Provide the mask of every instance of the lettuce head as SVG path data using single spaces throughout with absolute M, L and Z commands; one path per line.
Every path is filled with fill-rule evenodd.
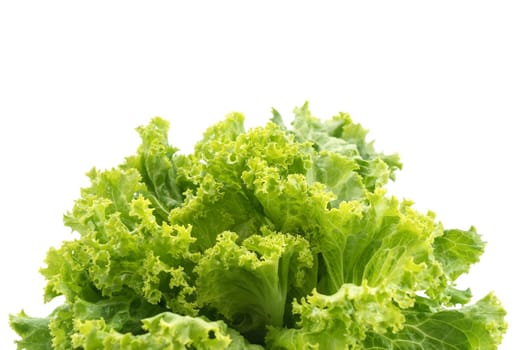
M 46 317 L 31 317 L 22 312 L 10 317 L 11 326 L 19 334 L 18 349 L 38 350 L 51 349 L 285 349 L 385 349 L 402 350 L 425 349 L 496 349 L 506 329 L 505 311 L 493 293 L 472 303 L 470 290 L 457 289 L 455 281 L 479 260 L 485 246 L 475 229 L 445 229 L 432 213 L 419 213 L 410 202 L 387 195 L 385 188 L 402 166 L 397 155 L 380 154 L 366 138 L 367 131 L 343 112 L 324 122 L 312 116 L 306 104 L 294 110 L 295 118 L 288 127 L 276 110 L 266 126 L 245 130 L 243 114 L 232 113 L 223 121 L 208 128 L 190 155 L 181 153 L 168 142 L 168 122 L 158 117 L 137 130 L 143 140 L 136 153 L 114 168 L 105 170 L 92 169 L 88 174 L 91 183 L 64 217 L 64 223 L 79 235 L 49 250 L 41 272 L 47 281 L 44 302 L 62 296 L 64 302 Z

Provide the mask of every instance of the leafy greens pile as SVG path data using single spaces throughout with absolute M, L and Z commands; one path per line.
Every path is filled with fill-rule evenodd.
M 368 132 L 342 112 L 324 123 L 311 115 L 307 104 L 297 109 L 290 129 L 276 110 L 267 126 L 244 130 L 244 117 L 236 112 L 207 130 L 192 154 L 181 154 L 168 143 L 168 122 L 156 117 L 147 126 L 137 128 L 143 141 L 136 154 L 112 170 L 90 170 L 91 187 L 81 189 L 81 197 L 64 217 L 64 223 L 79 234 L 77 239 L 65 241 L 59 249 L 50 248 L 42 273 L 48 281 L 44 295 L 45 302 L 64 295 L 64 303 L 43 319 L 27 316 L 23 311 L 9 320 L 20 337 L 17 349 L 324 349 L 496 349 L 506 329 L 505 311 L 492 293 L 472 304 L 470 291 L 456 289 L 454 281 L 480 259 L 485 244 L 475 230 L 444 229 L 431 212 L 422 214 L 412 208 L 412 203 L 388 196 L 384 187 L 401 165 L 397 155 L 378 154 L 365 137 Z

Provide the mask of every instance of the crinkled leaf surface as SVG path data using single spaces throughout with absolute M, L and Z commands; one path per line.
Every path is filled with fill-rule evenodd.
M 237 233 L 225 232 L 219 236 L 216 244 L 206 252 L 195 271 L 199 276 L 197 286 L 199 302 L 219 313 L 235 328 L 251 339 L 261 342 L 264 338 L 267 325 L 282 326 L 285 322 L 285 317 L 291 316 L 286 309 L 290 301 L 309 292 L 306 285 L 314 285 L 316 276 L 311 269 L 313 265 L 313 257 L 307 242 L 302 238 L 286 234 L 268 232 L 266 236 L 254 235 L 244 240 L 241 245 L 237 244 Z
M 223 321 L 208 321 L 202 317 L 183 316 L 169 312 L 165 312 L 142 320 L 145 333 L 137 335 L 126 333 L 122 334 L 107 326 L 103 319 L 78 321 L 76 327 L 78 331 L 72 338 L 73 347 L 87 350 L 106 349 L 122 349 L 179 350 L 184 349 L 217 350 L 227 349 L 232 350 L 259 350 L 263 347 L 256 345 L 251 345 L 237 332 L 227 327 Z
M 81 196 L 64 218 L 65 222 L 78 236 L 49 251 L 42 272 L 47 281 L 44 297 L 45 302 L 64 295 L 64 302 L 45 318 L 32 318 L 23 312 L 10 318 L 11 325 L 20 336 L 17 349 L 323 349 L 482 349 L 496 349 L 506 329 L 505 311 L 493 294 L 472 303 L 470 290 L 458 290 L 454 282 L 480 258 L 485 245 L 476 230 L 444 229 L 433 213 L 418 213 L 409 201 L 387 196 L 385 186 L 402 166 L 397 155 L 380 154 L 366 137 L 368 132 L 343 112 L 324 122 L 311 115 L 307 104 L 295 109 L 292 126 L 286 126 L 277 110 L 266 126 L 245 130 L 243 114 L 231 113 L 224 121 L 209 127 L 191 154 L 182 154 L 168 141 L 168 122 L 157 117 L 137 129 L 143 144 L 119 166 L 106 170 L 92 169 L 88 174 L 91 185 L 81 190 Z

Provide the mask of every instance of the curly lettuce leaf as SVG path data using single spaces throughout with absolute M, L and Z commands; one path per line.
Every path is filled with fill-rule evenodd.
M 229 324 L 253 341 L 259 342 L 263 341 L 267 326 L 280 326 L 288 322 L 284 317 L 289 315 L 289 301 L 307 294 L 314 283 L 313 257 L 308 244 L 303 238 L 290 235 L 264 231 L 264 236 L 256 235 L 247 238 L 240 245 L 236 242 L 238 238 L 237 233 L 225 232 L 220 235 L 216 244 L 206 251 L 195 271 L 199 276 L 197 281 L 198 301 L 203 305 L 222 315 Z
M 423 299 L 410 309 L 402 310 L 390 302 L 390 295 L 380 289 L 346 284 L 336 293 L 330 296 L 314 293 L 294 306 L 294 312 L 300 315 L 301 320 L 296 328 L 271 328 L 267 336 L 267 348 L 287 350 L 307 349 L 394 350 L 436 349 L 441 350 L 458 350 L 481 349 L 496 350 L 507 327 L 504 320 L 505 312 L 497 299 L 491 294 L 472 305 L 457 309 L 445 309 L 439 306 L 430 307 L 431 302 Z
M 124 349 L 177 350 L 191 349 L 208 350 L 228 349 L 261 350 L 261 346 L 249 344 L 239 333 L 229 327 L 222 321 L 209 321 L 199 317 L 182 316 L 174 313 L 166 312 L 142 320 L 145 333 L 137 335 L 129 333 L 120 333 L 107 326 L 103 319 L 78 322 L 76 326 L 78 331 L 73 337 L 73 347 L 88 350 L 102 349 L 107 350 Z
M 127 158 L 124 167 L 137 169 L 143 182 L 145 183 L 147 192 L 147 197 L 153 204 L 155 210 L 155 214 L 162 220 L 167 220 L 169 212 L 172 208 L 178 207 L 183 201 L 183 194 L 185 183 L 182 187 L 177 181 L 177 171 L 176 158 L 175 153 L 179 150 L 168 143 L 168 137 L 169 123 L 161 118 L 154 118 L 148 126 L 144 127 L 138 127 L 137 130 L 141 137 L 142 143 L 137 151 L 137 155 Z
M 236 232 L 243 239 L 258 232 L 262 226 L 269 225 L 271 221 L 260 201 L 247 186 L 243 178 L 255 159 L 264 159 L 268 165 L 279 170 L 284 174 L 304 173 L 309 165 L 305 149 L 308 147 L 295 142 L 292 136 L 288 135 L 271 123 L 263 128 L 257 128 L 244 133 L 243 116 L 235 113 L 228 116 L 226 120 L 215 125 L 207 130 L 202 141 L 197 144 L 189 162 L 199 165 L 188 175 L 197 186 L 195 189 L 188 189 L 185 193 L 185 200 L 182 206 L 170 211 L 169 221 L 192 226 L 192 234 L 197 240 L 194 245 L 202 251 L 214 245 L 218 234 L 226 230 Z
M 363 185 L 368 191 L 372 191 L 376 188 L 382 187 L 387 183 L 389 179 L 394 180 L 396 171 L 402 167 L 397 154 L 387 155 L 377 152 L 374 148 L 373 142 L 367 142 L 366 137 L 368 131 L 359 124 L 354 123 L 348 114 L 344 113 L 340 113 L 329 120 L 324 122 L 312 115 L 309 109 L 309 104 L 305 103 L 303 106 L 294 110 L 295 120 L 294 118 L 292 132 L 301 140 L 310 141 L 315 149 L 319 152 L 330 152 L 336 154 L 345 156 L 349 159 L 354 160 L 358 166 L 356 170 L 362 179 Z
M 162 301 L 169 309 L 195 315 L 197 306 L 192 302 L 191 295 L 195 292 L 189 273 L 199 256 L 189 248 L 195 240 L 191 235 L 189 227 L 169 224 L 165 222 L 158 223 L 151 207 L 151 202 L 135 192 L 142 186 L 135 178 L 133 171 L 113 170 L 104 173 L 91 173 L 94 184 L 90 189 L 83 191 L 84 197 L 76 203 L 73 212 L 65 217 L 65 222 L 83 235 L 77 240 L 64 242 L 60 249 L 50 248 L 46 259 L 47 267 L 40 270 L 48 281 L 45 294 L 46 301 L 63 294 L 69 301 L 78 298 L 89 301 L 96 301 L 103 298 L 121 295 L 128 297 L 141 296 L 152 305 Z M 118 181 L 119 190 L 112 189 L 116 185 L 115 180 Z
M 72 348 L 72 339 L 78 331 L 77 327 L 78 321 L 95 320 L 103 320 L 106 327 L 118 332 L 126 333 L 139 334 L 143 332 L 141 320 L 165 311 L 163 307 L 146 302 L 142 297 L 122 296 L 101 299 L 94 302 L 89 302 L 78 298 L 73 302 L 64 304 L 56 308 L 47 318 L 35 318 L 28 316 L 23 312 L 16 316 L 11 316 L 11 325 L 24 338 L 19 343 L 20 349 L 37 349 L 44 344 L 50 349 L 63 350 L 68 350 Z M 32 333 L 24 333 L 22 327 L 28 323 L 37 323 L 39 326 L 34 328 Z
M 365 285 L 361 286 L 350 284 L 344 284 L 335 294 L 328 295 L 321 294 L 315 291 L 309 296 L 298 302 L 294 302 L 293 310 L 294 314 L 299 315 L 300 319 L 295 328 L 285 328 L 281 329 L 272 327 L 267 336 L 267 344 L 269 349 L 358 349 L 363 349 L 362 345 L 370 330 L 378 334 L 384 334 L 389 331 L 396 331 L 403 327 L 404 317 L 400 309 L 391 302 L 390 296 L 387 292 L 377 288 L 372 288 Z

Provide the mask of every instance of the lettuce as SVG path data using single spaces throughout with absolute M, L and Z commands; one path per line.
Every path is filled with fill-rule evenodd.
M 397 155 L 380 154 L 366 138 L 368 132 L 343 112 L 324 122 L 312 116 L 306 104 L 296 110 L 291 128 L 285 125 L 277 110 L 267 125 L 246 131 L 242 114 L 234 113 L 207 130 L 191 154 L 182 154 L 168 142 L 168 122 L 156 117 L 148 125 L 137 129 L 143 141 L 135 155 L 126 158 L 120 166 L 102 171 L 94 168 L 88 173 L 91 183 L 64 218 L 64 223 L 78 234 L 78 238 L 63 242 L 59 248 L 50 248 L 41 274 L 46 278 L 45 302 L 64 295 L 64 303 L 46 317 L 31 317 L 22 312 L 9 318 L 12 327 L 20 336 L 17 349 L 398 349 L 496 349 L 506 330 L 505 311 L 493 293 L 472 303 L 470 290 L 459 290 L 454 282 L 480 259 L 485 244 L 475 230 L 445 229 L 432 212 L 418 213 L 409 201 L 388 196 L 385 188 L 402 166 Z

